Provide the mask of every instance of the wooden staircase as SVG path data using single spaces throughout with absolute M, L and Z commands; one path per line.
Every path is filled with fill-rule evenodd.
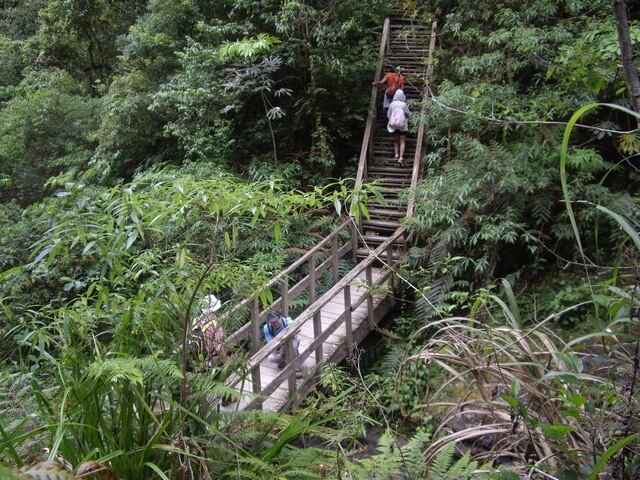
M 371 217 L 360 222 L 361 237 L 359 241 L 358 258 L 364 258 L 373 250 L 389 238 L 402 224 L 402 219 L 412 213 L 413 206 L 407 195 L 407 189 L 415 184 L 422 178 L 422 167 L 421 163 L 424 126 L 419 126 L 417 121 L 422 112 L 425 81 L 432 73 L 432 54 L 435 38 L 435 24 L 430 27 L 416 23 L 398 12 L 385 22 L 380 54 L 380 64 L 376 73 L 378 79 L 391 70 L 391 66 L 400 67 L 405 79 L 404 91 L 412 114 L 409 120 L 411 132 L 406 136 L 406 147 L 404 155 L 404 167 L 399 166 L 394 157 L 394 136 L 387 131 L 387 118 L 382 106 L 383 90 L 375 87 L 372 93 L 371 111 L 361 154 L 361 181 L 365 183 L 375 183 L 384 189 L 385 205 L 374 203 L 367 205 Z M 394 245 L 393 254 L 395 258 L 407 249 L 402 239 Z M 367 166 L 362 166 L 364 159 Z
M 356 187 L 376 181 L 384 190 L 384 203 L 367 203 L 370 217 L 355 224 L 350 216 L 339 227 L 269 282 L 264 290 L 274 292 L 274 302 L 267 308 L 256 294 L 229 309 L 218 318 L 222 325 L 244 319 L 243 325 L 228 337 L 226 343 L 231 352 L 237 346 L 243 356 L 247 347 L 252 357 L 225 381 L 230 393 L 235 389 L 234 400 L 230 405 L 222 405 L 218 396 L 208 398 L 211 404 L 222 411 L 243 410 L 258 408 L 280 412 L 298 404 L 320 379 L 320 373 L 327 363 L 337 364 L 352 354 L 354 348 L 370 333 L 395 305 L 395 275 L 406 247 L 406 230 L 401 220 L 413 214 L 413 199 L 404 193 L 421 179 L 422 140 L 424 135 L 424 124 L 415 120 L 411 134 L 407 138 L 404 168 L 398 167 L 393 159 L 393 136 L 386 131 L 386 117 L 382 110 L 382 89 L 373 87 L 356 180 Z M 430 59 L 434 48 L 435 23 L 430 32 L 399 15 L 386 19 L 380 49 L 380 62 L 375 78 L 379 79 L 392 65 L 401 65 L 406 78 L 405 91 L 416 119 L 423 114 L 422 99 L 425 81 L 429 78 L 432 66 Z M 279 310 L 285 315 L 289 314 L 289 306 L 298 298 L 308 299 L 309 305 L 274 341 L 264 344 L 262 330 L 267 311 Z M 284 345 L 288 361 L 284 369 L 279 369 L 267 359 L 280 345 Z M 333 286 L 327 291 L 319 290 L 318 279 L 326 275 L 332 275 Z M 293 352 L 293 339 L 297 334 L 300 339 L 300 350 L 297 358 Z M 356 265 L 345 273 L 341 266 L 348 262 Z M 303 380 L 296 377 L 296 368 L 303 372 Z

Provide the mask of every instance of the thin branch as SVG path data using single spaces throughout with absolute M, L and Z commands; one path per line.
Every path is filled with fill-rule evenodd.
M 568 125 L 568 122 L 556 121 L 534 120 L 528 121 L 508 120 L 504 120 L 491 116 L 484 116 L 483 118 L 487 121 L 492 123 L 504 125 L 555 125 L 564 126 Z M 623 131 L 575 123 L 574 126 L 598 132 L 617 134 L 630 134 L 638 131 L 638 129 Z M 439 101 L 429 86 L 427 86 L 429 99 L 443 108 L 450 111 L 465 115 L 470 115 L 470 113 L 447 105 Z

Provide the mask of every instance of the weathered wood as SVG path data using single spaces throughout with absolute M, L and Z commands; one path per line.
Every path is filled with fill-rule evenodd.
M 360 223 L 349 219 L 265 287 L 279 294 L 271 307 L 287 313 L 289 301 L 306 294 L 310 305 L 271 342 L 254 351 L 260 333 L 258 327 L 263 317 L 257 300 L 240 306 L 251 310 L 251 321 L 232 335 L 229 342 L 236 343 L 250 336 L 254 352 L 246 367 L 249 376 L 233 375 L 226 382 L 241 393 L 240 401 L 222 410 L 260 408 L 279 411 L 299 403 L 320 379 L 319 373 L 328 362 L 342 362 L 393 307 L 394 270 L 406 249 L 406 231 L 399 220 L 411 214 L 414 206 L 412 197 L 406 203 L 400 193 L 405 187 L 417 184 L 422 174 L 422 153 L 425 124 L 420 124 L 417 135 L 407 138 L 406 167 L 398 167 L 393 158 L 393 141 L 386 131 L 386 118 L 378 117 L 378 86 L 372 88 L 371 101 L 365 129 L 356 181 L 356 189 L 366 182 L 377 182 L 386 197 L 384 203 L 373 200 L 367 207 L 370 218 Z M 385 60 L 394 65 L 401 64 L 413 79 L 421 77 L 415 86 L 410 80 L 406 87 L 407 98 L 421 105 L 420 116 L 424 119 L 426 87 L 433 70 L 433 54 L 436 24 L 432 25 L 426 74 L 420 70 L 424 65 L 428 30 L 412 20 L 399 19 L 393 25 L 387 18 L 382 36 L 376 80 L 382 76 Z M 334 285 L 318 299 L 316 292 L 316 281 L 327 271 L 331 272 Z M 282 370 L 267 359 L 280 345 L 285 345 L 287 362 Z M 340 279 L 339 260 L 348 255 L 359 263 Z M 316 266 L 316 257 L 322 251 L 330 251 L 330 258 Z M 300 354 L 294 358 L 293 340 L 296 333 L 300 341 Z M 348 227 L 351 231 L 351 238 L 341 246 L 341 233 Z M 294 372 L 301 367 L 307 376 L 304 380 L 296 380 Z M 308 274 L 300 275 L 300 269 L 308 266 Z M 299 279 L 295 285 L 289 285 L 289 278 Z M 362 226 L 368 235 L 362 235 Z
M 376 255 L 381 254 L 388 245 L 382 244 L 368 259 L 358 265 L 281 332 L 273 341 L 265 345 L 251 357 L 248 367 L 252 374 L 251 391 L 259 393 L 261 397 L 244 400 L 237 404 L 236 408 L 248 409 L 255 408 L 272 408 L 275 404 L 282 408 L 287 401 L 279 403 L 270 397 L 287 399 L 292 397 L 296 390 L 295 369 L 303 366 L 306 372 L 320 368 L 327 359 L 336 360 L 336 351 L 348 352 L 346 348 L 341 348 L 347 338 L 347 327 L 351 330 L 352 339 L 354 330 L 362 332 L 361 325 L 365 325 L 366 332 L 375 327 L 376 315 L 370 312 L 387 297 L 386 293 L 370 294 L 371 290 L 378 291 L 381 286 L 390 283 L 391 271 L 371 267 Z M 287 355 L 291 355 L 293 338 L 298 330 L 301 342 L 300 354 L 296 359 L 291 358 L 284 369 L 278 370 L 268 361 L 268 357 L 280 344 L 285 344 Z M 234 375 L 226 383 L 244 393 L 249 390 L 240 376 Z M 404 233 L 404 228 L 400 228 L 387 242 L 391 243 Z M 285 393 L 279 392 L 284 389 Z
M 416 185 L 422 176 L 422 164 L 421 160 L 422 156 L 423 140 L 427 126 L 424 122 L 420 122 L 418 133 L 415 137 L 420 140 L 417 143 L 414 156 L 414 162 L 411 180 L 411 185 Z M 426 77 L 426 83 L 430 80 L 432 76 L 434 67 L 434 55 L 437 29 L 437 22 L 433 22 L 432 26 L 429 50 L 428 63 Z M 412 216 L 415 206 L 415 201 L 412 195 L 408 201 L 406 213 L 407 216 Z M 426 118 L 427 103 L 423 100 L 421 104 L 420 118 Z M 430 86 L 428 82 L 424 89 L 423 98 L 428 98 Z
M 378 98 L 379 86 L 372 86 L 372 92 L 371 97 L 362 146 L 359 159 L 359 165 L 356 177 L 356 188 L 360 187 L 367 175 L 368 160 L 372 150 L 373 133 L 375 124 Z M 390 23 L 388 18 L 384 23 L 381 43 L 379 53 L 379 60 L 375 75 L 376 80 L 381 79 L 383 70 L 383 60 L 388 47 L 388 43 L 390 36 Z

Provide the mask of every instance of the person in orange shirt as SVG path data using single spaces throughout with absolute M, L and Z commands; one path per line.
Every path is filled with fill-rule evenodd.
M 404 88 L 405 78 L 401 72 L 403 67 L 397 66 L 391 66 L 392 71 L 386 73 L 384 77 L 380 80 L 372 82 L 373 86 L 386 85 L 385 94 L 383 97 L 383 108 L 387 109 L 391 102 L 396 91 Z

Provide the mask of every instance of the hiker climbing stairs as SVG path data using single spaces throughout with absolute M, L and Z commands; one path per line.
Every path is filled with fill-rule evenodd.
M 224 411 L 260 408 L 275 411 L 282 411 L 299 404 L 320 379 L 322 370 L 329 364 L 337 364 L 344 361 L 395 305 L 395 273 L 406 250 L 406 231 L 401 219 L 412 215 L 413 201 L 405 193 L 421 179 L 422 141 L 425 127 L 419 120 L 424 112 L 422 96 L 431 71 L 435 23 L 430 30 L 398 13 L 385 21 L 379 55 L 379 63 L 374 80 L 378 80 L 394 66 L 401 66 L 405 81 L 404 90 L 414 117 L 410 118 L 411 133 L 407 137 L 404 168 L 394 160 L 393 137 L 386 129 L 387 121 L 382 106 L 382 89 L 373 86 L 356 179 L 356 186 L 376 182 L 383 190 L 384 202 L 372 201 L 366 205 L 371 217 L 354 222 L 349 216 L 340 226 L 267 283 L 264 288 L 273 294 L 273 300 L 266 309 L 256 294 L 244 300 L 225 312 L 220 320 L 244 318 L 243 325 L 227 338 L 227 344 L 232 350 L 236 347 L 242 356 L 247 348 L 250 358 L 242 363 L 242 368 L 225 381 L 231 402 L 224 402 L 216 395 L 206 399 Z M 307 302 L 308 306 L 294 315 L 294 321 L 272 341 L 264 344 L 262 330 L 268 309 L 281 311 L 286 317 L 290 305 Z M 287 363 L 281 370 L 268 360 L 268 356 L 281 346 L 285 348 Z M 319 279 L 331 276 L 331 286 L 328 291 Z M 300 341 L 299 355 L 295 355 L 293 343 L 297 334 Z M 343 265 L 353 265 L 345 270 Z
M 387 131 L 387 112 L 382 108 L 382 91 L 377 92 L 372 124 L 370 147 L 363 181 L 369 183 L 375 182 L 384 189 L 385 205 L 374 203 L 368 205 L 370 218 L 361 221 L 362 236 L 358 253 L 359 258 L 364 258 L 372 248 L 376 247 L 388 238 L 401 224 L 401 219 L 407 216 L 406 190 L 421 177 L 420 158 L 422 154 L 422 130 L 418 130 L 417 120 L 420 115 L 426 79 L 430 72 L 433 29 L 402 16 L 401 12 L 397 12 L 388 19 L 385 29 L 386 40 L 378 74 L 380 78 L 394 68 L 399 69 L 405 78 L 404 90 L 412 116 L 409 120 L 411 132 L 407 135 L 403 167 L 394 158 L 394 136 Z M 401 240 L 397 246 L 398 252 L 404 249 Z

